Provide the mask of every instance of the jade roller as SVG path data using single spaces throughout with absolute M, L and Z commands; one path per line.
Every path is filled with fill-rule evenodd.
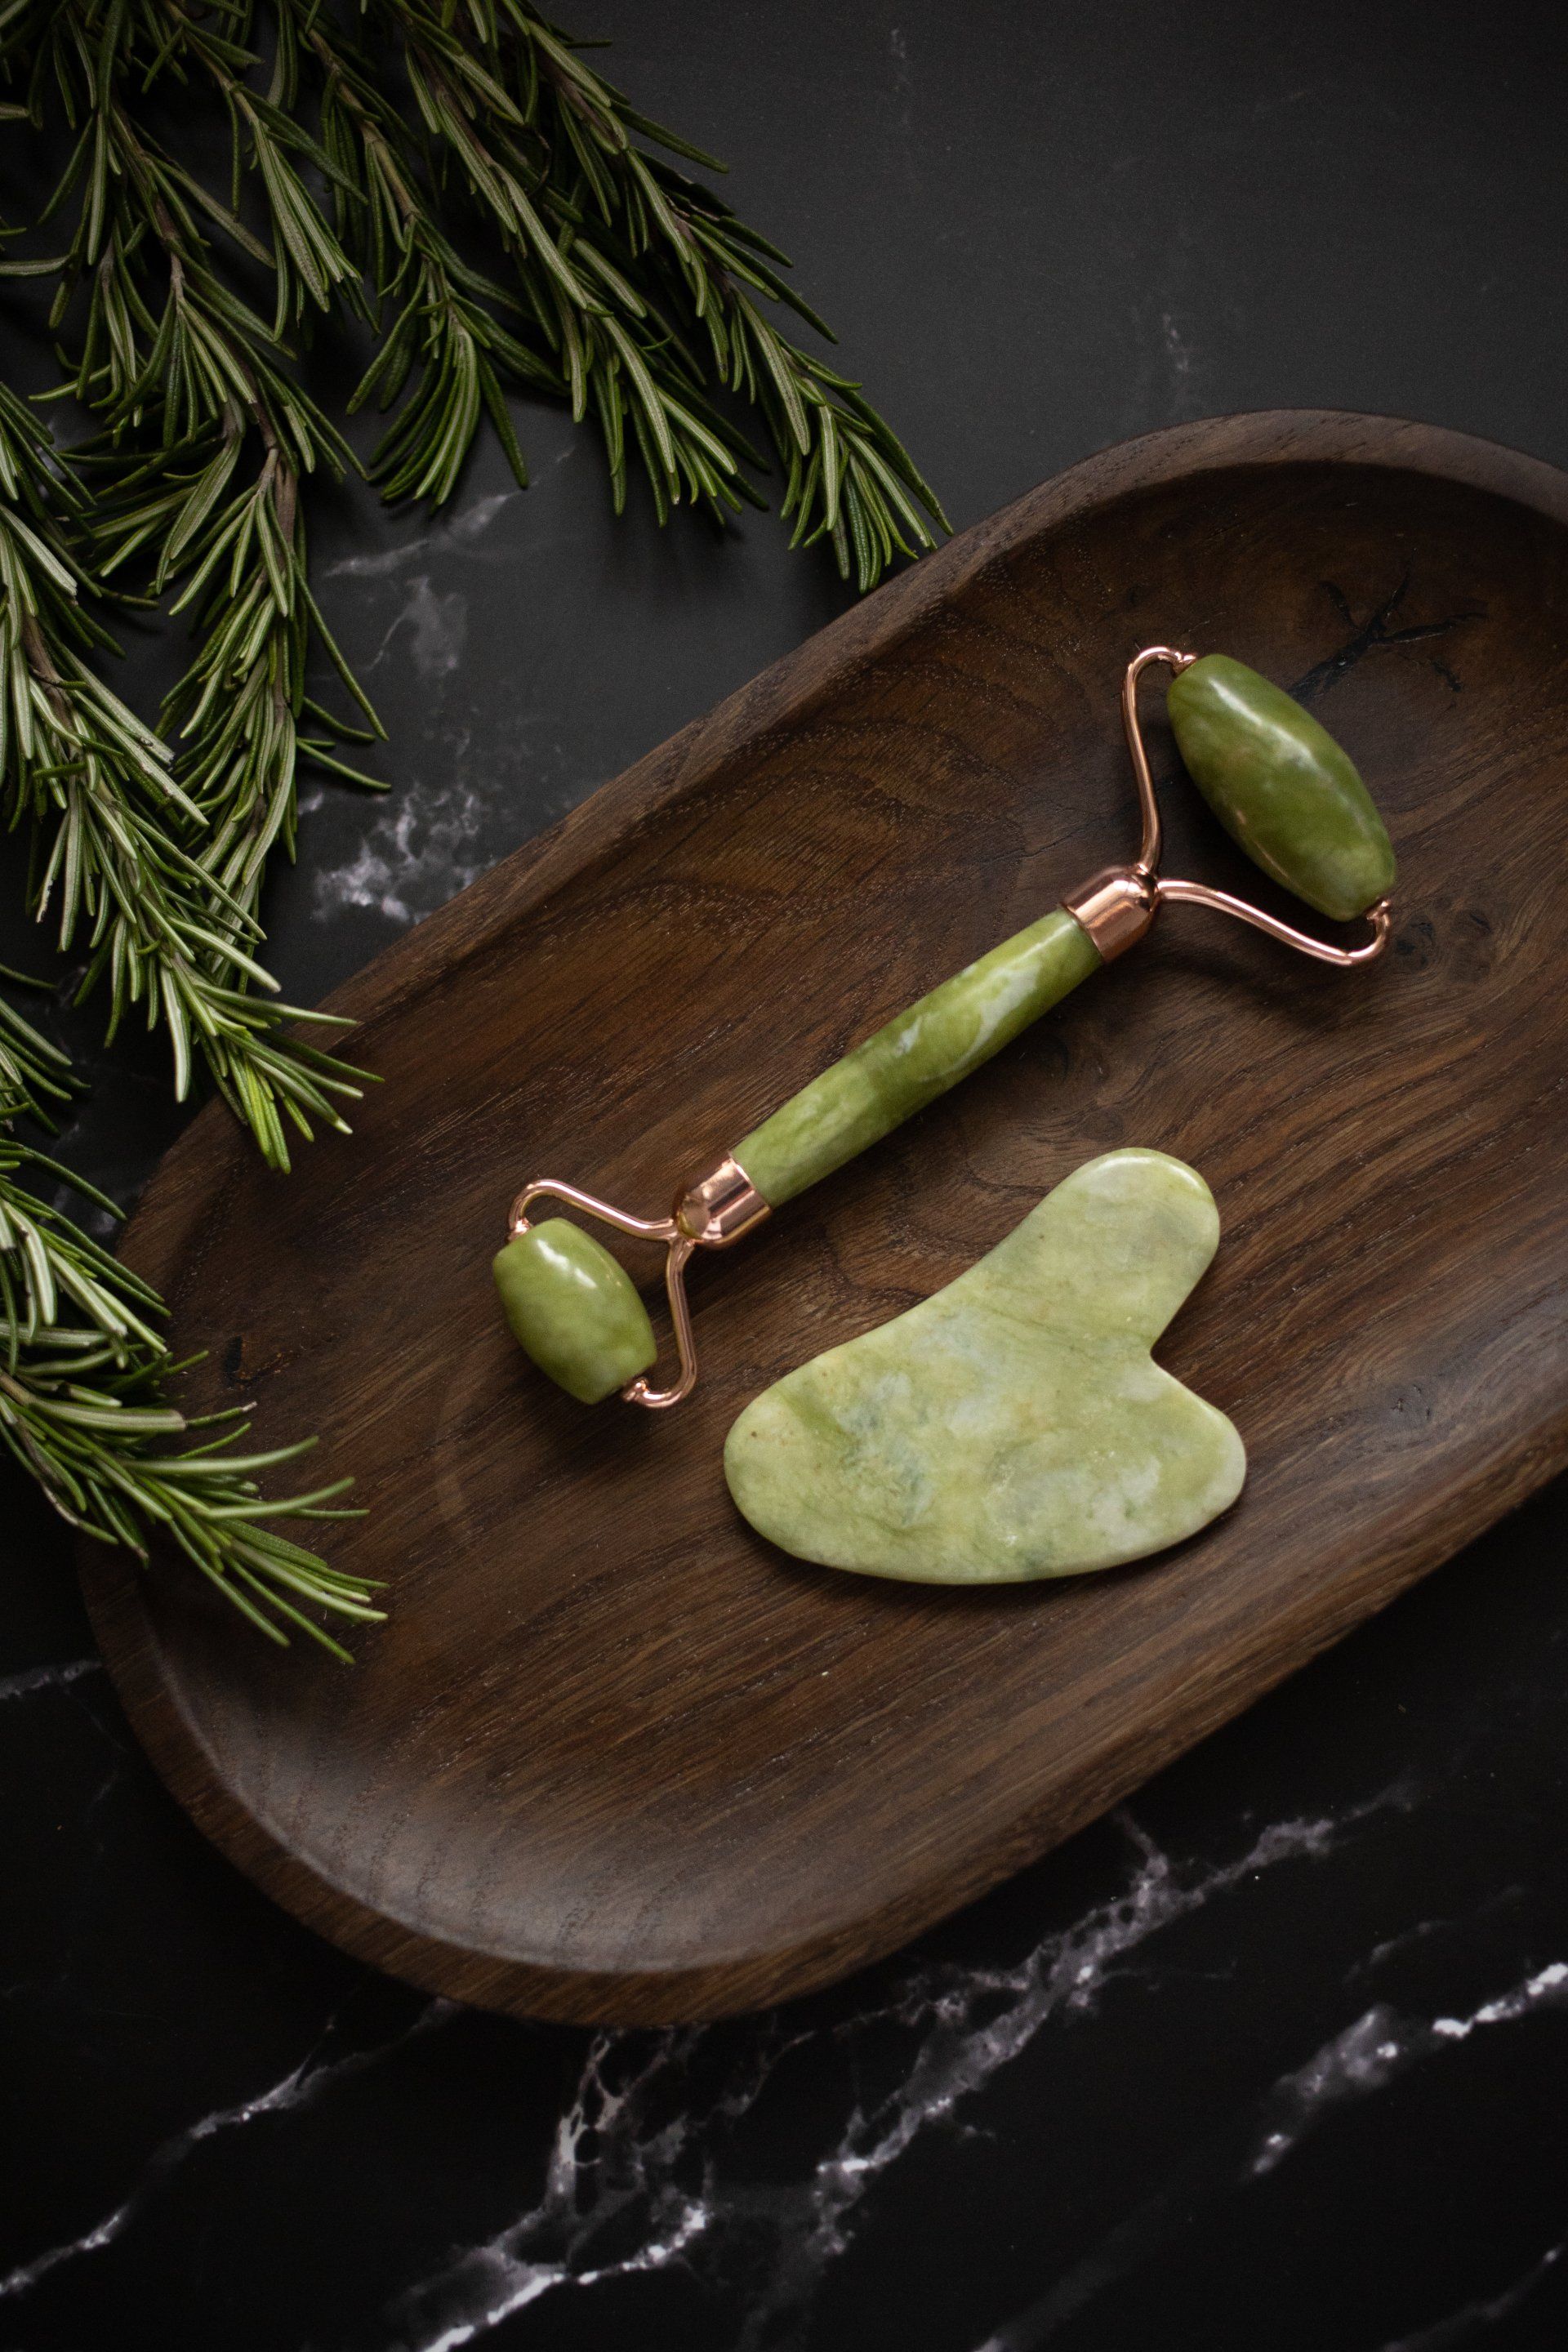
M 668 1217 L 639 1219 L 568 1183 L 540 1178 L 517 1195 L 493 1272 L 512 1333 L 536 1363 L 575 1398 L 593 1403 L 617 1391 L 625 1402 L 658 1410 L 679 1402 L 694 1387 L 698 1370 L 683 1270 L 695 1249 L 731 1245 L 777 1208 L 858 1154 L 986 1061 L 1080 982 L 1143 938 L 1166 901 L 1197 904 L 1239 919 L 1304 954 L 1344 969 L 1371 962 L 1386 946 L 1394 860 L 1387 832 L 1353 764 L 1319 723 L 1283 690 L 1234 658 L 1152 646 L 1136 654 L 1122 681 L 1122 717 L 1142 819 L 1137 862 L 1100 870 L 1043 917 L 947 980 L 816 1076 L 680 1193 Z M 1373 936 L 1352 950 L 1328 945 L 1222 889 L 1160 876 L 1162 822 L 1139 723 L 1138 682 L 1156 664 L 1172 673 L 1166 709 L 1184 765 L 1215 816 L 1262 871 L 1332 920 L 1366 917 Z M 546 1197 L 666 1250 L 666 1285 L 678 1349 L 679 1375 L 668 1388 L 649 1383 L 658 1349 L 649 1316 L 628 1275 L 596 1238 L 562 1217 L 531 1222 L 532 1204 Z

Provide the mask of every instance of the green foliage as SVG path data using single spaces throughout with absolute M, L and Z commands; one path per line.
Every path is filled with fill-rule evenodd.
M 783 303 L 823 336 L 830 331 L 784 279 L 787 258 L 666 156 L 719 168 L 714 160 L 639 114 L 537 12 L 515 0 L 474 0 L 461 14 L 428 0 L 366 0 L 365 16 L 380 53 L 401 57 L 424 142 L 406 121 L 396 90 L 332 32 L 310 0 L 283 0 L 300 53 L 320 68 L 321 142 L 333 167 L 337 230 L 374 288 L 385 340 L 354 397 L 391 405 L 416 382 L 374 463 L 389 496 L 445 496 L 488 409 L 521 481 L 527 475 L 505 419 L 498 367 L 521 383 L 553 384 L 602 429 L 617 511 L 626 500 L 628 458 L 640 458 L 661 520 L 684 499 L 721 519 L 746 501 L 764 503 L 746 471 L 759 462 L 748 438 L 710 403 L 709 386 L 721 386 L 758 410 L 787 478 L 783 507 L 797 543 L 830 541 L 842 575 L 869 589 L 894 558 L 931 546 L 942 509 L 900 443 L 852 382 L 779 332 L 758 299 Z M 465 190 L 468 209 L 511 262 L 515 294 L 461 268 L 419 192 Z M 515 310 L 515 332 L 497 313 Z
M 350 1516 L 335 1501 L 352 1482 L 344 1478 L 279 1502 L 262 1499 L 254 1475 L 296 1460 L 314 1441 L 247 1454 L 230 1450 L 250 1426 L 239 1410 L 190 1420 L 168 1403 L 164 1389 L 174 1366 L 157 1328 L 163 1310 L 156 1294 L 28 1185 L 40 1178 L 68 1186 L 112 1214 L 112 1203 L 14 1131 L 23 1118 L 47 1126 L 75 1089 L 66 1057 L 0 998 L 0 1439 L 66 1519 L 90 1536 L 145 1557 L 153 1533 L 181 1551 L 232 1604 L 276 1641 L 296 1625 L 342 1659 L 349 1654 L 300 1609 L 301 1601 L 358 1622 L 381 1618 L 365 1581 L 343 1574 L 265 1523 L 279 1517 L 322 1520 Z M 170 1444 L 201 1431 L 194 1444 Z
M 273 1164 L 288 1166 L 288 1129 L 335 1123 L 359 1074 L 288 1034 L 289 1013 L 268 1003 L 256 907 L 269 850 L 294 847 L 301 761 L 370 784 L 342 751 L 381 731 L 327 629 L 308 582 L 301 484 L 354 463 L 342 435 L 300 383 L 297 342 L 324 313 L 347 316 L 376 346 L 349 408 L 376 403 L 391 418 L 370 468 L 388 499 L 447 499 L 487 418 L 521 483 L 528 473 L 506 402 L 508 388 L 557 393 L 600 428 L 617 509 L 639 461 L 661 520 L 687 501 L 721 520 L 760 494 L 750 440 L 710 397 L 724 391 L 756 410 L 785 473 L 784 509 L 798 542 L 830 542 L 842 572 L 869 588 L 892 559 L 931 545 L 941 510 L 899 442 L 850 382 L 781 332 L 763 305 L 779 301 L 826 333 L 784 278 L 784 257 L 668 159 L 712 161 L 640 115 L 524 0 L 365 0 L 356 12 L 279 0 L 264 21 L 247 0 L 0 0 L 0 60 L 32 125 L 67 137 L 67 163 L 34 227 L 64 248 L 0 264 L 0 273 L 54 279 L 62 392 L 96 420 L 92 438 L 63 458 L 15 400 L 4 413 L 8 663 L 16 707 L 34 716 L 5 748 L 10 814 L 57 828 L 37 887 L 40 913 L 58 897 L 62 944 L 89 948 L 84 990 L 108 983 L 111 1027 L 135 1004 L 168 1031 L 181 1095 L 198 1057 Z M 81 655 L 110 641 L 84 604 L 88 583 L 163 599 L 194 626 L 193 657 L 150 733 L 95 681 Z M 181 159 L 193 109 L 227 131 L 228 185 L 214 189 Z M 312 648 L 331 662 L 357 717 L 332 716 L 305 692 Z
M 265 970 L 258 902 L 269 852 L 293 854 L 302 764 L 373 786 L 344 751 L 382 730 L 327 628 L 309 583 L 303 488 L 355 465 L 348 444 L 300 381 L 302 345 L 329 319 L 371 345 L 349 412 L 373 404 L 388 419 L 368 469 L 388 500 L 445 501 L 487 427 L 526 484 L 509 394 L 557 395 L 601 436 L 617 512 L 639 467 L 661 521 L 687 503 L 721 523 L 763 496 L 767 460 L 735 418 L 750 409 L 784 477 L 782 509 L 795 544 L 825 543 L 861 590 L 946 527 L 934 496 L 858 386 L 780 330 L 773 306 L 828 335 L 786 278 L 786 258 L 681 166 L 722 167 L 637 112 L 527 0 L 0 0 L 0 68 L 16 99 L 0 113 L 65 147 L 64 170 L 0 275 L 51 283 L 58 396 L 89 419 L 88 439 L 62 452 L 32 408 L 0 385 L 0 805 L 33 840 L 32 903 L 81 964 L 79 995 L 107 994 L 110 1034 L 133 1011 L 168 1037 L 179 1097 L 202 1069 L 277 1167 L 289 1166 L 289 1131 L 338 1126 L 363 1076 L 313 1042 Z M 250 1476 L 301 1450 L 238 1457 L 239 1423 L 179 1453 L 157 1299 L 22 1179 L 66 1174 L 14 1131 L 71 1091 L 57 1051 L 0 1003 L 0 1433 L 69 1519 L 138 1549 L 154 1527 L 274 1633 L 303 1598 L 351 1616 L 374 1615 L 363 1589 L 261 1524 L 277 1510 L 323 1517 L 336 1487 L 268 1507 Z M 110 597 L 180 615 L 191 632 L 189 662 L 151 729 L 103 684 L 95 664 L 114 648 L 101 613 Z M 227 184 L 215 186 L 189 163 L 209 120 L 227 140 Z M 336 672 L 335 713 L 306 692 L 314 656 Z
M 260 858 L 247 870 L 237 856 L 235 814 L 188 769 L 180 780 L 166 748 L 89 669 L 83 656 L 110 641 L 88 607 L 78 553 L 89 505 L 76 473 L 60 461 L 36 415 L 0 384 L 0 792 L 12 823 L 28 822 L 35 836 L 33 905 L 39 915 L 55 914 L 60 948 L 86 952 L 79 995 L 106 981 L 111 996 L 110 1034 L 128 1007 L 142 1005 L 149 1025 L 162 1021 L 173 1043 L 176 1094 L 185 1094 L 195 1051 L 278 1164 L 288 1164 L 279 1107 L 308 1134 L 311 1113 L 342 1127 L 332 1098 L 360 1091 L 350 1072 L 321 1050 L 289 1041 L 285 1025 L 314 1018 L 254 992 L 276 986 L 255 957 L 261 935 L 253 907 Z M 238 702 L 225 698 L 222 721 L 231 725 Z

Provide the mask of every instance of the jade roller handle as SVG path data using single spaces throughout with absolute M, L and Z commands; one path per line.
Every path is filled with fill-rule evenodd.
M 1102 958 L 1085 927 L 1061 906 L 941 983 L 806 1086 L 736 1145 L 731 1157 L 769 1208 L 778 1207 L 865 1150 L 989 1059 L 1101 964 Z

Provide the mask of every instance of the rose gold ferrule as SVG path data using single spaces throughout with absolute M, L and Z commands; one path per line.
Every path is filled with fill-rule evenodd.
M 771 1208 L 733 1158 L 728 1156 L 715 1170 L 693 1181 L 678 1199 L 674 1212 L 677 1224 L 697 1244 L 722 1247 L 735 1242 L 767 1217 Z
M 1137 867 L 1106 867 L 1062 898 L 1061 904 L 1086 932 L 1104 961 L 1110 962 L 1142 940 L 1153 923 L 1159 902 L 1159 887 L 1152 875 Z

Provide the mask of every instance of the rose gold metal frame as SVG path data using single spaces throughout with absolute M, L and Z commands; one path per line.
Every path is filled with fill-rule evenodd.
M 1063 898 L 1062 904 L 1089 934 L 1105 961 L 1112 961 L 1144 936 L 1164 901 L 1201 905 L 1251 925 L 1298 951 L 1339 968 L 1357 968 L 1381 956 L 1388 941 L 1391 921 L 1388 899 L 1378 900 L 1366 913 L 1373 936 L 1360 948 L 1343 949 L 1312 937 L 1230 893 L 1203 884 L 1158 876 L 1163 843 L 1161 813 L 1142 734 L 1137 704 L 1138 685 L 1146 668 L 1162 664 L 1177 676 L 1198 657 L 1163 646 L 1142 649 L 1128 665 L 1121 692 L 1123 725 L 1137 790 L 1142 826 L 1141 850 L 1135 865 L 1105 868 Z
M 1164 901 L 1201 905 L 1252 925 L 1301 953 L 1339 967 L 1360 967 L 1382 954 L 1391 929 L 1388 901 L 1380 899 L 1367 913 L 1373 935 L 1368 944 L 1348 950 L 1317 940 L 1227 892 L 1157 874 L 1163 842 L 1161 814 L 1141 730 L 1137 703 L 1138 684 L 1146 668 L 1160 663 L 1177 675 L 1198 657 L 1163 646 L 1142 649 L 1128 666 L 1121 689 L 1122 720 L 1138 795 L 1142 835 L 1135 864 L 1104 868 L 1060 901 L 1088 933 L 1104 961 L 1111 961 L 1145 936 Z M 621 1388 L 622 1400 L 654 1411 L 674 1406 L 692 1391 L 698 1374 L 691 1315 L 685 1287 L 685 1267 L 697 1247 L 728 1247 L 769 1215 L 769 1206 L 731 1155 L 681 1191 L 668 1217 L 639 1219 L 571 1184 L 550 1179 L 536 1180 L 517 1195 L 508 1217 L 512 1238 L 530 1230 L 529 1210 L 539 1198 L 555 1199 L 631 1236 L 666 1248 L 665 1280 L 677 1345 L 679 1374 L 670 1388 L 656 1389 L 641 1375 Z
M 548 1179 L 535 1180 L 515 1197 L 508 1216 L 509 1237 L 514 1238 L 530 1230 L 529 1210 L 536 1200 L 548 1196 L 630 1235 L 666 1246 L 665 1284 L 678 1347 L 678 1378 L 668 1389 L 656 1389 L 639 1375 L 618 1391 L 625 1402 L 658 1411 L 679 1403 L 694 1388 L 698 1375 L 693 1328 L 684 1277 L 686 1265 L 696 1247 L 726 1247 L 769 1214 L 769 1207 L 731 1158 L 726 1158 L 716 1169 L 683 1189 L 669 1217 L 639 1219 L 571 1184 Z

